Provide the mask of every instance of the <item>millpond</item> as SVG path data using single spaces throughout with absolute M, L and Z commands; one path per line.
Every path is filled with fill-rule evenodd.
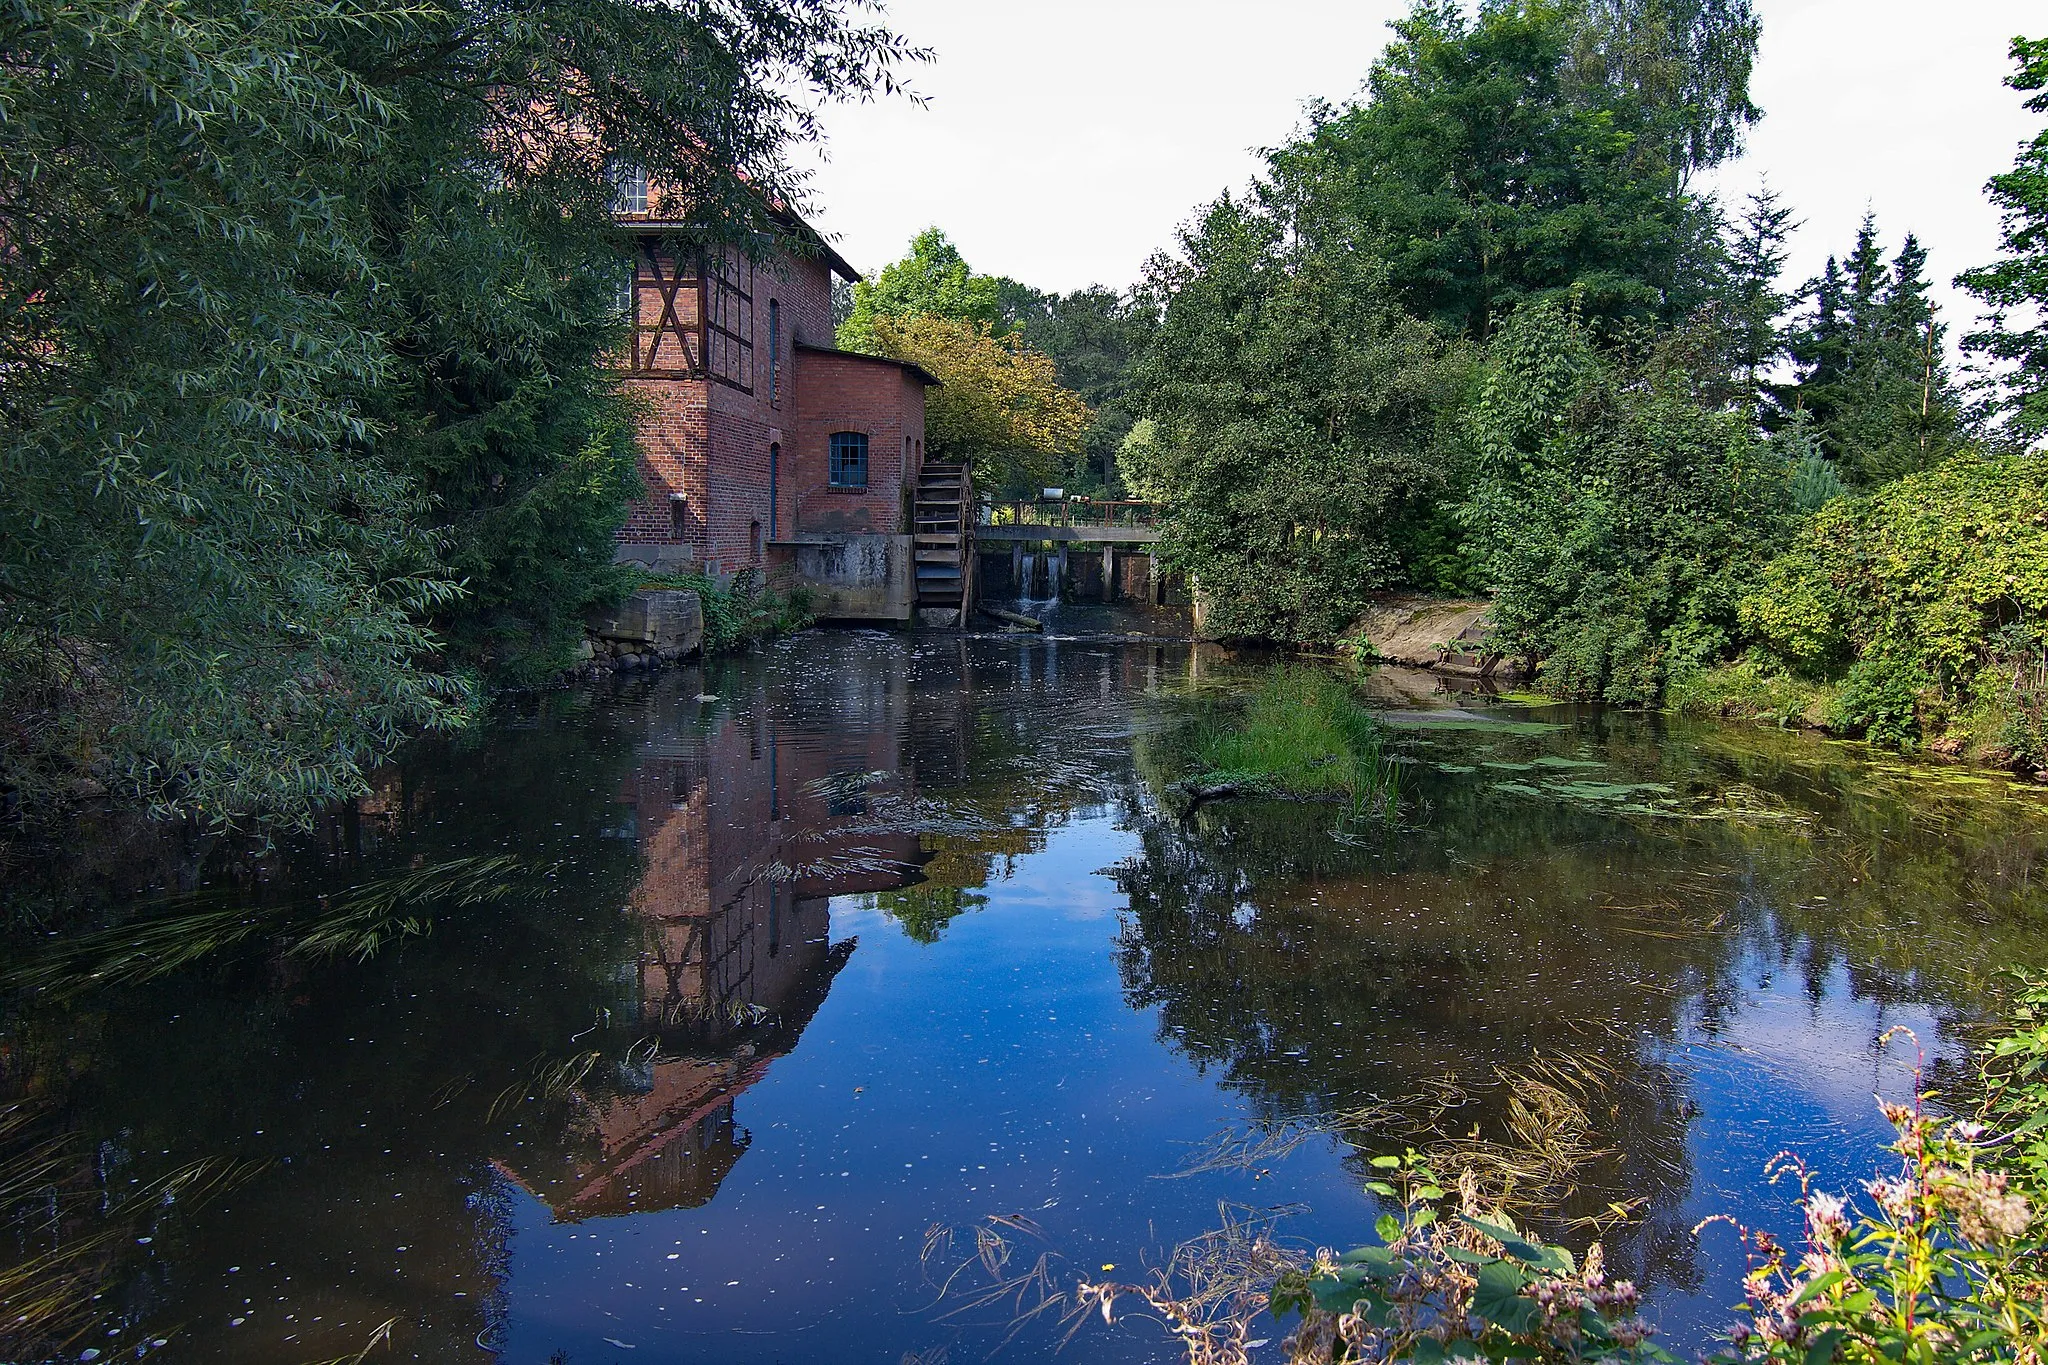
M 37 895 L 92 903 L 92 927 L 18 934 L 1 1065 L 0 1159 L 14 1183 L 0 1273 L 20 1357 L 71 1360 L 613 1362 L 1174 1362 L 1180 1348 L 1155 1319 L 1073 1312 L 1082 1280 L 1144 1281 L 1196 1237 L 1227 1263 L 1234 1238 L 1344 1248 L 1373 1240 L 1372 1157 L 1413 1151 L 1511 1201 L 1524 1223 L 1638 1281 L 1663 1344 L 1685 1359 L 1709 1345 L 1741 1296 L 1742 1244 L 1719 1216 L 1790 1234 L 1797 1185 L 1764 1175 L 1775 1153 L 1797 1151 L 1822 1185 L 1851 1190 L 1890 1161 L 1875 1098 L 1943 1084 L 1998 1003 L 2002 965 L 2048 962 L 2048 796 L 1990 775 L 1912 764 L 1808 736 L 1504 700 L 1421 673 L 1353 674 L 1399 776 L 1395 816 L 1361 820 L 1330 801 L 1170 799 L 1192 710 L 1257 686 L 1274 662 L 1156 640 L 806 632 L 744 657 L 515 702 L 474 733 L 411 746 L 361 801 L 276 846 L 107 847 L 89 837 Z M 1251 1358 L 1278 1360 L 1286 1325 L 1261 1320 Z

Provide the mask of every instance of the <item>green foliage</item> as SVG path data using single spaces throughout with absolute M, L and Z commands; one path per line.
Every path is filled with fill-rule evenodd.
M 740 0 L 710 9 L 636 0 L 563 0 L 513 13 L 469 0 L 380 5 L 276 0 L 37 4 L 0 2 L 0 109 L 8 134 L 0 177 L 0 547 L 0 793 L 12 810 L 45 811 L 82 770 L 169 813 L 223 823 L 245 813 L 287 823 L 363 788 L 363 773 L 409 731 L 459 724 L 471 692 L 451 663 L 521 678 L 562 659 L 583 607 L 618 590 L 608 539 L 631 483 L 625 414 L 604 375 L 619 264 L 610 215 L 613 162 L 630 159 L 691 196 L 675 207 L 720 240 L 762 245 L 785 231 L 762 190 L 790 185 L 787 145 L 816 135 L 815 100 L 894 88 L 893 66 L 921 54 L 825 0 Z
M 1729 664 L 1707 670 L 1682 673 L 1669 681 L 1664 699 L 1665 708 L 1681 716 L 1767 720 L 1784 727 L 1823 727 L 1838 713 L 1834 687 L 1794 677 L 1770 660 L 1750 654 Z
M 1492 0 L 1470 16 L 1456 0 L 1418 0 L 1367 77 L 1367 99 L 1342 109 L 1315 108 L 1308 136 L 1274 154 L 1273 179 L 1286 197 L 1318 206 L 1313 218 L 1384 256 L 1393 289 L 1409 310 L 1449 331 L 1480 339 L 1523 301 L 1574 290 L 1593 319 L 1680 319 L 1710 296 L 1714 227 L 1710 206 L 1684 190 L 1687 174 L 1725 159 L 1757 114 L 1746 93 L 1758 28 L 1747 0 Z
M 957 248 L 939 228 L 933 226 L 915 236 L 907 256 L 882 268 L 872 281 L 857 281 L 852 287 L 851 313 L 838 330 L 838 345 L 849 350 L 878 353 L 874 327 L 877 318 L 935 317 L 982 325 L 994 331 L 1007 331 L 1002 279 L 974 273 Z
M 1021 317 L 1017 325 L 1028 343 L 1051 358 L 1060 384 L 1078 394 L 1094 414 L 1077 462 L 1062 483 L 1075 491 L 1117 490 L 1118 451 L 1137 420 L 1129 385 L 1129 371 L 1149 339 L 1157 319 L 1138 297 L 1097 286 L 1045 298 L 1040 308 Z
M 1345 682 L 1317 669 L 1285 667 L 1275 670 L 1235 717 L 1210 717 L 1199 726 L 1192 750 L 1205 771 L 1204 780 L 1248 779 L 1281 792 L 1299 795 L 1341 795 L 1356 801 L 1383 792 L 1395 781 L 1385 754 L 1382 732 Z
M 1695 387 L 1682 336 L 1639 355 L 1600 350 L 1577 311 L 1548 300 L 1526 306 L 1511 319 L 1495 343 L 1468 425 L 1482 471 L 1463 515 L 1496 597 L 1494 635 L 1508 649 L 1539 659 L 1541 686 L 1553 694 L 1641 705 L 1655 701 L 1669 678 L 1717 664 L 1734 644 L 1739 602 L 1789 511 L 1786 471 L 1755 439 L 1743 418 L 1707 404 Z
M 630 586 L 687 590 L 698 594 L 704 622 L 703 651 L 707 656 L 728 653 L 768 638 L 807 628 L 813 620 L 810 595 L 803 588 L 786 594 L 762 584 L 750 570 L 723 581 L 701 572 L 654 574 L 641 571 L 634 574 Z
M 2033 439 L 2048 431 L 2048 124 L 2021 149 L 2012 170 L 1991 179 L 1987 190 L 2003 216 L 2003 256 L 1997 262 L 1963 273 L 1957 282 L 1988 305 L 1993 315 L 1989 326 L 1964 338 L 1965 349 L 2006 363 L 2005 391 L 1999 404 L 2023 438 Z M 2034 113 L 2048 114 L 2048 38 L 2014 38 L 2011 55 L 2017 69 L 2005 82 L 2016 91 L 2032 92 L 2025 106 Z
M 1814 312 L 1795 331 L 1790 348 L 1800 367 L 1800 380 L 1780 401 L 1811 417 L 1818 444 L 1856 486 L 1869 488 L 1913 471 L 1931 467 L 1957 451 L 1965 434 L 1960 400 L 1948 373 L 1944 335 L 1923 274 L 1927 251 L 1909 233 L 1889 266 L 1884 262 L 1874 218 L 1866 214 L 1853 250 L 1841 263 L 1831 257 L 1822 275 L 1807 285 Z
M 928 449 L 937 458 L 971 464 L 979 486 L 1009 498 L 1029 496 L 1071 464 L 1090 422 L 1090 412 L 1078 396 L 1058 383 L 1052 361 L 1015 333 L 997 336 L 987 324 L 926 314 L 877 317 L 870 330 L 876 352 L 919 365 L 942 381 L 925 400 Z
M 1092 356 L 1076 307 L 1009 279 L 976 274 L 941 230 L 931 227 L 916 237 L 906 258 L 883 268 L 873 283 L 855 284 L 850 314 L 837 331 L 841 347 L 916 363 L 942 381 L 927 397 L 927 440 L 935 457 L 971 463 L 981 487 L 1000 496 L 1024 497 L 1075 472 L 1092 473 L 1104 468 L 1093 442 L 1121 440 L 1127 421 L 1098 436 L 1093 427 L 1096 418 L 1073 384 L 1086 381 L 1098 392 L 1120 392 L 1124 357 L 1114 354 L 1115 334 L 1094 338 L 1109 349 Z M 1057 340 L 1067 348 L 1065 367 L 1040 344 L 1041 337 Z
M 0 184 L 0 374 L 0 651 L 9 663 L 0 680 L 0 784 L 31 810 L 48 805 L 51 783 L 83 766 L 166 811 L 217 820 L 245 811 L 289 820 L 319 802 L 360 789 L 363 771 L 411 728 L 459 723 L 465 688 L 425 667 L 437 643 L 422 623 L 460 590 L 430 559 L 418 490 L 365 454 L 375 434 L 360 396 L 388 381 L 393 360 L 370 325 L 377 302 L 349 167 L 387 151 L 400 109 L 352 68 L 351 55 L 394 58 L 420 36 L 411 10 L 293 3 L 0 6 L 0 101 L 9 131 Z
M 1837 499 L 1815 516 L 1791 548 L 1771 563 L 1742 605 L 1743 625 L 1781 665 L 1801 678 L 1841 682 L 1834 724 L 1892 745 L 1906 744 L 1940 730 L 1952 713 L 1965 720 L 1964 742 L 2008 745 L 2009 756 L 2039 766 L 2047 755 L 2025 725 L 2029 707 L 2037 705 L 2048 608 L 2048 455 L 2009 454 L 1982 458 L 1967 456 L 1886 486 L 1866 499 Z
M 1446 1209 L 1450 1194 L 1426 1160 L 1412 1152 L 1403 1157 L 1375 1156 L 1368 1189 L 1396 1208 L 1378 1219 L 1380 1243 L 1336 1256 L 1323 1252 L 1308 1269 L 1281 1274 L 1270 1292 L 1271 1310 L 1280 1318 L 1299 1316 L 1302 1322 L 1287 1344 L 1289 1365 L 1321 1365 L 1325 1362 L 1406 1361 L 1439 1365 L 1447 1360 L 1668 1361 L 1674 1359 L 1651 1342 L 1652 1328 L 1638 1316 L 1639 1290 L 1628 1279 L 1609 1281 L 1597 1244 L 1580 1264 L 1568 1251 L 1522 1232 L 1506 1214 L 1481 1207 L 1468 1183 L 1456 1207 Z
M 1847 493 L 1847 487 L 1822 449 L 1809 412 L 1802 410 L 1794 414 L 1792 424 L 1773 434 L 1769 442 L 1786 462 L 1790 472 L 1790 491 L 1793 504 L 1802 512 L 1814 512 Z
M 979 891 L 934 881 L 923 881 L 904 888 L 873 893 L 870 899 L 873 907 L 897 920 L 906 937 L 924 946 L 936 943 L 953 920 L 969 911 L 980 909 L 988 903 L 988 897 Z
M 1742 402 L 1753 409 L 1763 409 L 1772 392 L 1767 375 L 1788 350 L 1789 338 L 1778 323 L 1795 300 L 1778 285 L 1788 254 L 1785 244 L 1796 227 L 1789 207 L 1783 204 L 1775 191 L 1766 188 L 1752 194 L 1725 240 L 1720 310 L 1728 343 L 1730 369 Z
M 1149 441 L 1126 449 L 1126 481 L 1172 500 L 1160 553 L 1195 577 L 1210 606 L 1208 630 L 1222 636 L 1319 643 L 1343 635 L 1375 592 L 1406 577 L 1390 528 L 1426 510 L 1452 487 L 1440 417 L 1453 403 L 1466 371 L 1464 352 L 1401 310 L 1379 261 L 1345 243 L 1307 239 L 1280 209 L 1253 206 L 1225 197 L 1183 235 L 1181 256 L 1155 260 L 1149 287 L 1160 308 L 1160 326 L 1133 377 L 1153 425 Z
M 1715 1360 L 1725 1365 L 2033 1364 L 2048 1333 L 2048 1031 L 2048 982 L 2022 974 L 2008 1029 L 1979 1053 L 1976 1077 L 1983 1096 L 1975 1119 L 1941 1116 L 1914 1102 L 1881 1105 L 1895 1131 L 1900 1173 L 1865 1182 L 1870 1208 L 1816 1188 L 1795 1156 L 1774 1157 L 1771 1171 L 1800 1181 L 1806 1246 L 1798 1253 L 1767 1234 L 1737 1230 L 1752 1252 L 1739 1319 Z M 1509 1218 L 1479 1206 L 1469 1183 L 1460 1191 L 1461 1213 L 1446 1211 L 1446 1187 L 1422 1156 L 1375 1157 L 1369 1189 L 1395 1209 L 1379 1218 L 1380 1243 L 1279 1273 L 1269 1293 L 1273 1313 L 1302 1319 L 1288 1346 L 1290 1365 L 1373 1360 L 1669 1360 L 1638 1317 L 1635 1285 L 1606 1279 L 1598 1243 L 1579 1265 L 1566 1251 L 1520 1232 Z
M 1916 1104 L 1882 1106 L 1898 1134 L 1892 1148 L 1903 1161 L 1899 1175 L 1865 1182 L 1874 1207 L 1866 1213 L 1840 1197 L 1812 1189 L 1796 1159 L 1780 1158 L 1803 1182 L 1807 1247 L 1799 1257 L 1765 1234 L 1746 1235 L 1754 1250 L 1742 1315 L 1719 1362 L 1753 1362 L 1947 1365 L 1965 1362 L 2034 1362 L 2048 1332 L 2040 1213 L 2044 1194 L 2038 1166 L 2006 1155 L 1981 1122 L 1938 1118 L 1923 1109 Z M 2037 1129 L 2048 1092 L 2036 1077 L 2028 1097 L 2036 1108 L 2022 1116 Z

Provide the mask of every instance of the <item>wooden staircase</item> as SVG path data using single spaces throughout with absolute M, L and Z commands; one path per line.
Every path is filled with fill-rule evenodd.
M 927 461 L 920 469 L 913 507 L 913 560 L 916 585 L 916 606 L 921 616 L 928 611 L 948 611 L 960 613 L 951 624 L 965 625 L 972 589 L 974 542 L 972 476 L 964 465 Z

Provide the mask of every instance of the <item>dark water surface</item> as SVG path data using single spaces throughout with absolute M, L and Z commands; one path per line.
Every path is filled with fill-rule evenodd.
M 1772 1153 L 1797 1146 L 1831 1186 L 1870 1174 L 1885 1138 L 1870 1095 L 1909 1092 L 1910 1028 L 1938 1070 L 1996 998 L 1998 964 L 2048 959 L 2048 825 L 2041 798 L 1795 736 L 1497 705 L 1412 674 L 1370 679 L 1407 762 L 1400 829 L 1336 829 L 1331 807 L 1218 801 L 1181 823 L 1158 806 L 1188 695 L 1255 683 L 1261 666 L 1178 645 L 809 632 L 754 657 L 550 699 L 459 743 L 416 747 L 366 801 L 206 904 L 318 918 L 324 894 L 453 865 L 497 878 L 502 895 L 388 920 L 368 961 L 290 951 L 288 935 L 261 934 L 155 980 L 29 999 L 9 1028 L 3 1078 L 79 1140 L 99 1205 L 201 1161 L 220 1179 L 133 1214 L 87 1268 L 104 1319 L 62 1357 L 308 1362 L 353 1354 L 395 1318 L 373 1360 L 876 1362 L 1046 1358 L 1064 1334 L 1057 1306 L 1019 1326 L 1012 1319 L 1084 1273 L 1134 1277 L 1234 1209 L 1294 1208 L 1279 1228 L 1305 1245 L 1363 1242 L 1378 1208 L 1361 1186 L 1367 1155 L 1468 1139 L 1466 1157 L 1547 1142 L 1558 1164 L 1517 1176 L 1549 1234 L 1582 1246 L 1601 1217 L 1610 1265 L 1641 1280 L 1670 1345 L 1689 1356 L 1740 1298 L 1734 1237 L 1691 1227 L 1712 1212 L 1779 1227 L 1792 1194 L 1759 1178 Z M 1093 1321 L 1064 1348 L 1072 1362 L 1170 1361 L 1175 1349 L 1154 1323 Z M 1045 1275 L 990 1303 L 975 1229 L 1004 1276 Z M 0 1260 L 38 1254 L 35 1220 L 17 1213 Z

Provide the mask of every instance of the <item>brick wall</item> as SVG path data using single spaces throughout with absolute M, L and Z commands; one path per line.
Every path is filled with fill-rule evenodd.
M 902 534 L 908 530 L 905 506 L 924 439 L 924 386 L 895 363 L 872 358 L 801 351 L 796 359 L 801 405 L 795 443 L 784 445 L 783 467 L 795 504 L 794 530 L 800 533 Z M 829 441 L 833 432 L 856 431 L 868 436 L 868 486 L 863 493 L 833 488 L 829 484 Z
M 628 543 L 683 544 L 692 558 L 703 559 L 706 456 L 709 448 L 708 389 L 703 381 L 651 379 L 625 380 L 627 390 L 640 404 L 642 410 L 637 434 L 645 496 L 630 506 L 627 520 L 617 537 Z M 671 498 L 678 493 L 685 498 L 684 537 L 675 537 Z
M 831 347 L 830 273 L 821 261 L 783 256 L 756 269 L 753 285 L 753 392 L 708 379 L 636 378 L 625 381 L 646 407 L 638 435 L 646 497 L 633 506 L 618 539 L 636 545 L 675 546 L 682 557 L 722 571 L 780 568 L 782 557 L 768 542 L 806 532 L 902 533 L 907 530 L 906 503 L 924 441 L 924 386 L 892 362 L 796 350 L 797 345 Z M 858 431 L 869 436 L 869 484 L 861 494 L 828 488 L 828 437 L 837 431 Z M 637 302 L 642 323 L 652 325 L 659 316 L 659 296 L 644 287 Z M 683 498 L 682 534 L 677 534 L 672 498 Z M 780 313 L 780 329 L 771 325 L 771 309 Z

